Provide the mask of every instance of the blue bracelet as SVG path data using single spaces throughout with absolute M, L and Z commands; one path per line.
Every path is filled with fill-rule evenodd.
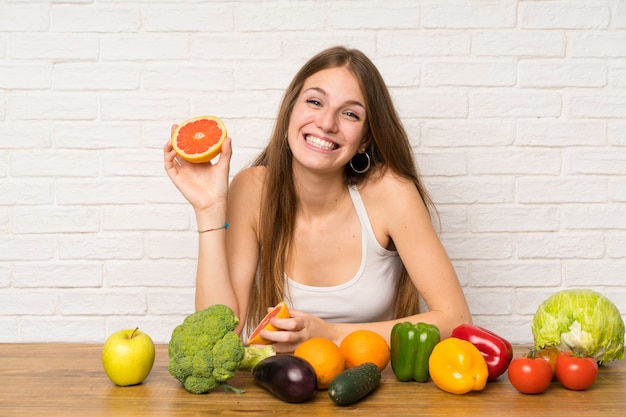
M 223 229 L 228 229 L 229 225 L 229 224 L 227 221 L 224 225 L 216 228 L 214 228 L 203 230 L 197 230 L 198 233 L 204 233 L 213 231 Z

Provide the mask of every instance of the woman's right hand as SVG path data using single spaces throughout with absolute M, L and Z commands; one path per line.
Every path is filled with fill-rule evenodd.
M 225 207 L 228 191 L 230 162 L 232 154 L 232 143 L 230 138 L 226 138 L 223 143 L 218 162 L 214 164 L 210 162 L 204 163 L 191 163 L 178 156 L 172 145 L 171 140 L 166 143 L 163 149 L 165 170 L 176 187 L 191 204 L 197 213 L 208 211 L 216 207 Z M 172 125 L 172 133 L 175 129 L 177 125 Z

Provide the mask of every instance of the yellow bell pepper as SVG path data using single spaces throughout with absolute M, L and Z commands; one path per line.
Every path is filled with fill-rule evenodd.
M 468 341 L 452 337 L 448 337 L 436 345 L 433 350 L 429 359 L 429 370 L 431 378 L 437 387 L 447 392 L 455 394 L 463 394 L 473 391 L 479 391 L 485 388 L 488 377 L 488 368 L 485 360 L 478 348 Z

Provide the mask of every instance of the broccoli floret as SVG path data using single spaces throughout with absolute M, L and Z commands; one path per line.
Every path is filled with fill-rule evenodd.
M 245 365 L 247 369 L 264 358 L 275 354 L 275 349 L 262 349 L 262 354 L 256 353 L 259 349 L 251 347 L 245 348 L 240 338 L 234 331 L 240 321 L 228 306 L 218 304 L 196 312 L 186 317 L 182 324 L 176 327 L 173 332 L 168 346 L 169 360 L 168 370 L 175 378 L 179 380 L 188 391 L 195 394 L 205 393 L 220 386 L 228 387 L 226 382 L 234 376 L 245 357 L 255 359 L 246 361 Z M 256 352 L 253 354 L 247 353 L 248 349 Z
M 209 378 L 200 376 L 190 375 L 185 380 L 183 384 L 184 388 L 191 393 L 196 394 L 202 394 L 212 390 L 220 386 L 220 384 L 213 378 Z
M 224 383 L 234 376 L 235 373 L 244 356 L 244 346 L 239 336 L 232 332 L 230 332 L 225 334 L 223 338 L 216 343 L 213 348 L 213 375 L 216 380 Z

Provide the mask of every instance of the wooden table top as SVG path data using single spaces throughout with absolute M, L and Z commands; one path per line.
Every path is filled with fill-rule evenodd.
M 383 373 L 383 379 L 378 389 L 361 402 L 345 407 L 337 406 L 328 398 L 327 391 L 319 390 L 311 401 L 297 404 L 284 403 L 255 384 L 251 374 L 240 372 L 229 383 L 247 392 L 240 394 L 218 390 L 202 395 L 189 394 L 167 371 L 168 356 L 166 345 L 159 345 L 153 370 L 144 384 L 128 387 L 117 387 L 109 381 L 101 365 L 101 345 L 71 344 L 0 344 L 0 417 L 25 416 L 133 416 L 201 416 L 215 415 L 266 416 L 333 416 L 337 415 L 416 416 L 548 416 L 553 415 L 576 416 L 623 416 L 626 409 L 626 361 L 617 361 L 601 367 L 596 383 L 587 391 L 568 391 L 556 381 L 541 395 L 526 395 L 518 393 L 510 384 L 505 373 L 496 381 L 488 383 L 485 390 L 462 395 L 455 395 L 441 391 L 433 383 L 397 382 L 389 366 Z M 527 351 L 527 347 L 515 346 L 516 357 Z

